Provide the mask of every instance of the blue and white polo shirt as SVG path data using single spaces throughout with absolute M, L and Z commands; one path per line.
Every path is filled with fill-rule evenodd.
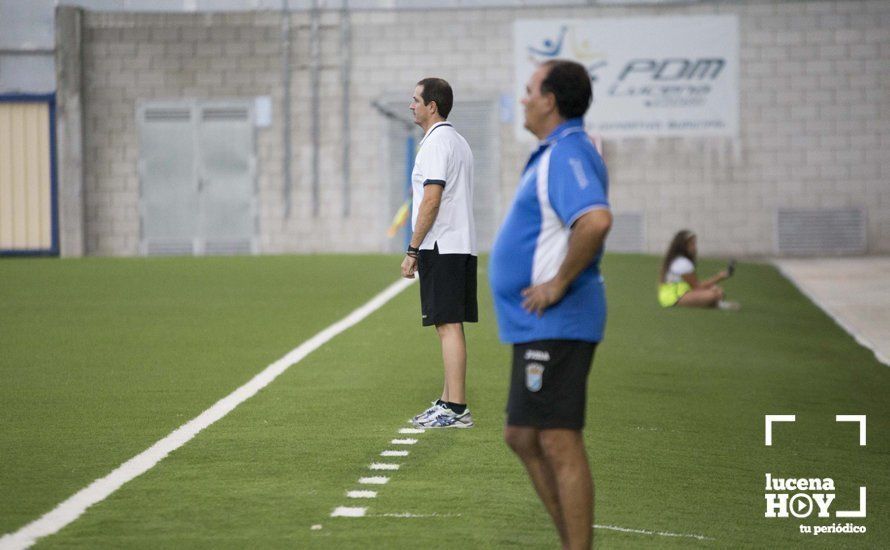
M 489 273 L 501 339 L 512 344 L 551 339 L 564 339 L 599 342 L 603 336 L 606 313 L 605 291 L 599 269 L 602 249 L 572 284 L 561 301 L 547 309 L 540 318 L 522 308 L 522 289 L 554 278 L 566 255 L 572 224 L 585 213 L 595 209 L 608 209 L 608 180 L 604 162 L 585 132 L 581 118 L 568 120 L 553 131 L 530 157 L 523 174 L 512 206 L 497 236 L 491 254 Z

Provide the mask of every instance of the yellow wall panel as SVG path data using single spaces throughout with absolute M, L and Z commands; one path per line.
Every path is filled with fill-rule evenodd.
M 0 104 L 0 250 L 46 250 L 52 247 L 52 230 L 51 155 L 49 105 L 41 102 L 12 102 Z
M 0 249 L 10 249 L 13 244 L 12 236 L 13 218 L 12 164 L 11 129 L 11 122 L 12 110 L 0 103 Z

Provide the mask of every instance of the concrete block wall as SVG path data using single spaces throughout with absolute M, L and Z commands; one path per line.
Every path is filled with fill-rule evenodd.
M 273 97 L 273 124 L 257 131 L 259 207 L 262 252 L 381 251 L 387 248 L 385 233 L 391 215 L 382 146 L 387 122 L 370 107 L 372 99 L 405 98 L 405 112 L 414 83 L 423 76 L 439 75 L 451 81 L 458 98 L 494 98 L 513 91 L 512 24 L 518 18 L 575 18 L 699 14 L 738 14 L 740 25 L 740 139 L 634 139 L 605 141 L 614 211 L 645 213 L 645 251 L 660 253 L 675 230 L 687 226 L 702 234 L 700 246 L 704 254 L 767 255 L 774 253 L 775 211 L 779 208 L 861 207 L 867 210 L 869 253 L 890 253 L 890 62 L 890 1 L 724 2 L 682 6 L 363 11 L 351 14 L 351 215 L 343 217 L 342 166 L 340 13 L 327 11 L 321 16 L 320 213 L 313 217 L 311 206 L 311 146 L 309 14 L 292 14 L 292 214 L 285 219 L 282 186 L 281 66 L 280 15 L 276 13 L 208 14 L 123 14 L 87 13 L 84 19 L 84 176 L 86 253 L 134 256 L 139 238 L 136 103 L 145 99 Z M 529 146 L 514 138 L 510 123 L 500 131 L 500 211 L 506 212 Z M 516 97 L 516 117 L 523 116 Z

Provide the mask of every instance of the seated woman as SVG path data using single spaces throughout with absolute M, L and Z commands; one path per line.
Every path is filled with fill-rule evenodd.
M 673 238 L 663 262 L 661 270 L 658 298 L 662 307 L 675 306 L 729 309 L 739 309 L 739 303 L 724 301 L 724 290 L 716 284 L 731 276 L 732 262 L 727 269 L 704 281 L 699 281 L 695 271 L 697 248 L 696 236 L 690 230 L 681 230 Z

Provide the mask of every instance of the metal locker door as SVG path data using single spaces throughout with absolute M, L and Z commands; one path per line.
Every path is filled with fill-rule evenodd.
M 255 168 L 254 137 L 250 102 L 204 102 L 199 105 L 200 117 L 198 127 L 198 165 L 202 212 L 202 223 L 201 232 L 204 254 L 235 254 L 256 252 L 255 179 L 254 174 Z
M 139 164 L 141 227 L 140 249 L 143 255 L 168 254 L 192 254 L 196 250 L 198 231 L 198 221 L 196 217 L 199 205 L 195 160 L 195 140 L 194 121 L 191 102 L 179 102 L 163 103 L 154 102 L 141 105 L 138 111 L 138 122 L 140 130 L 140 160 Z

